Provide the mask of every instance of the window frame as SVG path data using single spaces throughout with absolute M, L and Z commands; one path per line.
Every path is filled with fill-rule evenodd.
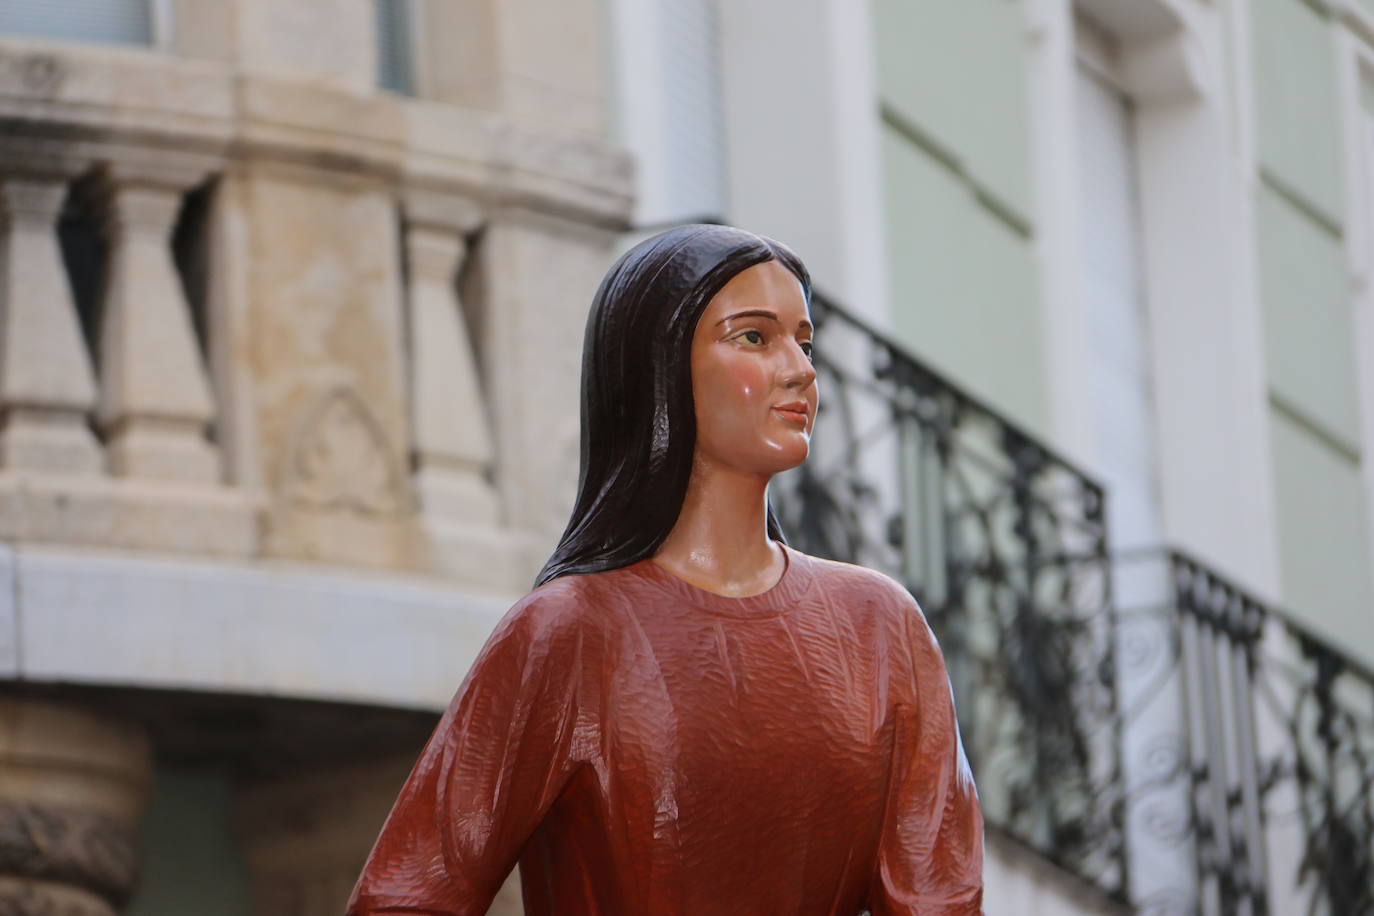
M 405 33 L 403 42 L 406 59 L 408 85 L 404 88 L 397 88 L 383 84 L 382 49 L 382 37 L 379 27 L 374 33 L 373 39 L 377 54 L 377 67 L 374 87 L 377 91 L 386 92 L 405 98 L 420 98 L 426 96 L 425 63 L 425 43 L 421 40 L 425 33 L 423 26 L 426 6 L 424 0 L 372 0 L 374 13 L 374 24 L 380 26 L 381 18 L 380 12 L 382 3 L 403 4 L 407 11 L 401 26 Z

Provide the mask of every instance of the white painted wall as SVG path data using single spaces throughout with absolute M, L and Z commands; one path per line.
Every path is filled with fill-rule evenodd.
M 1278 595 L 1277 523 L 1273 501 L 1261 314 L 1257 292 L 1251 198 L 1254 159 L 1249 140 L 1247 35 L 1236 5 L 1206 5 L 1173 0 L 1026 0 L 1031 60 L 1038 245 L 1045 295 L 1048 382 L 1054 442 L 1106 484 L 1113 550 L 1174 545 L 1199 555 L 1260 596 Z M 1114 597 L 1122 619 L 1119 691 L 1132 717 L 1123 736 L 1128 792 L 1136 793 L 1130 821 L 1134 897 L 1161 913 L 1189 913 L 1194 871 L 1188 843 L 1170 838 L 1186 826 L 1186 794 L 1181 780 L 1145 792 L 1169 771 L 1182 749 L 1179 682 L 1169 671 L 1169 622 L 1147 611 L 1167 598 L 1167 571 L 1159 564 L 1140 559 L 1115 565 Z M 1095 60 L 1101 79 L 1086 78 L 1074 54 Z
M 1251 195 L 1254 158 L 1248 139 L 1248 61 L 1242 59 L 1248 40 L 1234 7 L 1169 0 L 1092 0 L 1082 5 L 1120 43 L 1123 80 L 1134 107 L 1146 309 L 1164 539 L 1204 558 L 1263 597 L 1278 596 L 1278 547 L 1270 461 L 1261 315 L 1257 297 Z M 1099 459 L 1088 381 L 1094 376 L 1089 306 L 1079 276 L 1088 253 L 1076 217 L 1085 205 L 1069 164 L 1077 161 L 1076 75 L 1064 55 L 1072 43 L 1073 0 L 1027 0 L 1031 43 L 1039 245 L 1045 288 L 1052 419 L 1055 443 L 1093 469 Z
M 1107 514 L 1112 546 L 1118 551 L 1157 546 L 1162 538 L 1152 399 L 1144 303 L 1144 279 L 1140 253 L 1140 210 L 1137 197 L 1136 156 L 1129 98 L 1110 72 L 1113 61 L 1097 63 L 1080 50 L 1075 89 L 1078 146 L 1079 212 L 1082 262 L 1079 273 L 1089 347 L 1087 388 L 1092 402 L 1092 466 L 1108 490 Z M 1080 46 L 1084 30 L 1080 22 Z
M 738 225 L 774 237 L 792 246 L 807 263 L 820 289 L 840 298 L 848 307 L 881 326 L 888 322 L 876 81 L 869 5 L 845 0 L 729 0 L 721 5 L 722 55 L 730 220 Z
M 1083 189 L 1078 178 L 1079 142 L 1074 11 L 1072 0 L 1025 0 L 1028 47 L 1028 96 L 1033 115 L 1030 119 L 1036 254 L 1040 270 L 1050 424 L 1055 447 L 1084 468 L 1093 466 L 1095 455 L 1092 391 L 1084 382 L 1090 371 L 1092 348 L 1086 298 L 1078 270 L 1083 259 L 1080 212 Z

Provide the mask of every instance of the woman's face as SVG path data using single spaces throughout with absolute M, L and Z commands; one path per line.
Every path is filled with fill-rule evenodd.
M 818 403 L 816 375 L 810 359 L 812 327 L 806 301 L 799 280 L 781 263 L 769 260 L 738 273 L 713 297 L 698 322 L 692 344 L 691 367 L 696 424 L 695 459 L 746 473 L 769 475 L 800 465 L 806 458 Z

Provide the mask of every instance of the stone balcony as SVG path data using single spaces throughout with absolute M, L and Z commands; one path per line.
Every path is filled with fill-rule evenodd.
M 356 669 L 343 677 L 302 673 L 300 647 L 321 634 L 330 652 L 389 643 L 370 628 L 389 611 L 421 618 L 456 602 L 472 613 L 440 615 L 478 643 L 497 613 L 528 586 L 565 518 L 577 469 L 579 345 L 584 313 L 631 203 L 628 157 L 596 136 L 504 114 L 150 52 L 7 40 L 0 44 L 0 519 L 4 574 L 15 583 L 0 603 L 0 664 L 10 678 L 192 686 L 442 706 L 457 679 L 447 663 L 431 682 L 412 677 L 442 644 L 431 626 L 395 652 L 397 665 L 371 684 Z M 253 645 L 227 645 L 221 637 L 231 617 Z M 142 651 L 174 642 L 178 653 Z

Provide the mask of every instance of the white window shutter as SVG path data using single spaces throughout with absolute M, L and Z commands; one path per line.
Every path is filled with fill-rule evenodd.
M 716 0 L 662 0 L 659 21 L 659 37 L 663 66 L 665 152 L 666 210 L 678 219 L 723 215 L 726 209 L 724 149 L 719 28 Z

